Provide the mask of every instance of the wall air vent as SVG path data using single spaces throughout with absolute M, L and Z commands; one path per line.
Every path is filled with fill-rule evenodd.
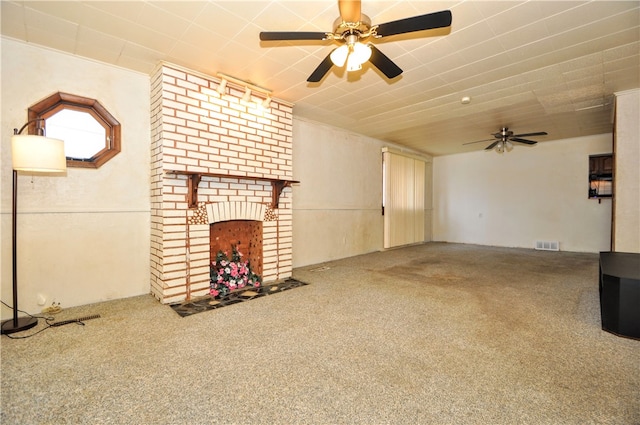
M 555 251 L 559 251 L 559 242 L 557 241 L 536 241 L 535 248 L 537 250 Z

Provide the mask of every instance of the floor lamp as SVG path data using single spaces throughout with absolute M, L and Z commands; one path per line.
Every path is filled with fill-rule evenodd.
M 66 172 L 66 159 L 64 151 L 64 144 L 62 140 L 45 137 L 41 123 L 43 119 L 38 118 L 27 122 L 20 130 L 15 129 L 11 140 L 12 150 L 13 188 L 12 195 L 12 262 L 13 284 L 13 318 L 5 321 L 0 326 L 2 334 L 9 334 L 33 328 L 38 322 L 37 318 L 30 316 L 18 317 L 17 258 L 17 181 L 18 171 L 53 173 Z M 21 135 L 22 131 L 31 124 L 36 124 L 36 135 Z

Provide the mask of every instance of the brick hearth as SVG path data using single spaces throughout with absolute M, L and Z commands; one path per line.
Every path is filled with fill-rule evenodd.
M 259 109 L 254 102 L 246 104 L 241 101 L 245 89 L 228 82 L 224 95 L 217 94 L 218 79 L 164 63 L 157 68 L 152 78 L 151 97 L 152 113 L 152 160 L 151 293 L 163 303 L 174 303 L 206 295 L 209 289 L 210 227 L 212 223 L 230 220 L 254 220 L 262 223 L 262 276 L 265 284 L 290 277 L 292 268 L 292 219 L 291 188 L 282 189 L 276 209 L 273 202 L 274 180 L 292 180 L 292 105 L 273 99 L 267 112 Z M 183 173 L 201 174 L 197 188 L 197 206 L 189 209 L 189 177 Z

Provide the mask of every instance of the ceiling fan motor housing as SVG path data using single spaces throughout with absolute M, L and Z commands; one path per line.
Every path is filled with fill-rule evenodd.
M 503 127 L 502 129 L 501 127 L 501 132 L 499 133 L 494 134 L 494 137 L 501 139 L 504 141 L 510 137 L 513 136 L 513 131 L 510 131 L 507 127 Z
M 357 34 L 358 38 L 362 37 L 365 38 L 370 35 L 371 21 L 369 17 L 365 14 L 361 14 L 360 21 L 356 22 L 346 22 L 340 17 L 334 21 L 333 28 L 334 39 L 343 39 L 347 36 L 351 34 Z

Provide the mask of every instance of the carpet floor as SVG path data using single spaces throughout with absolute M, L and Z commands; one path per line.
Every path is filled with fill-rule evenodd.
M 601 330 L 598 287 L 598 254 L 554 252 L 433 243 L 348 258 L 293 270 L 293 278 L 309 284 L 290 291 L 184 317 L 147 295 L 66 309 L 58 314 L 56 320 L 95 315 L 101 318 L 48 329 L 24 340 L 1 338 L 1 424 L 493 424 L 595 424 L 640 425 L 640 341 L 619 337 Z M 42 320 L 33 333 L 46 326 Z

